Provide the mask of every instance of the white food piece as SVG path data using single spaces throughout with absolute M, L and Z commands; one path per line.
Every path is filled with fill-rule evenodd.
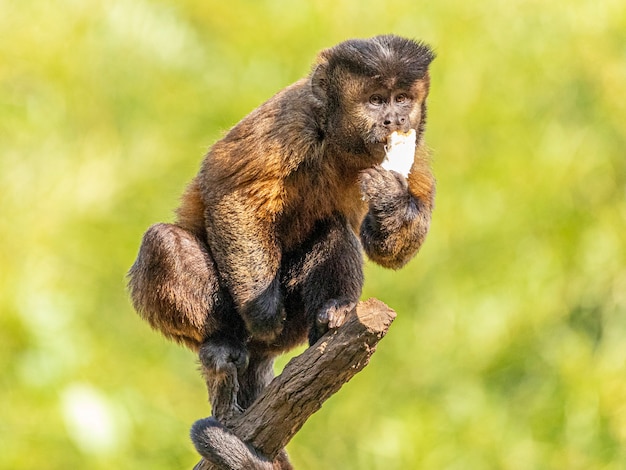
M 407 133 L 401 133 L 395 130 L 388 138 L 385 147 L 386 156 L 381 166 L 386 169 L 395 171 L 407 177 L 414 160 L 416 144 L 416 133 L 414 129 L 410 129 Z

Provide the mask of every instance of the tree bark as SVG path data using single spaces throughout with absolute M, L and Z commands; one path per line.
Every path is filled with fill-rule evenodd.
M 396 315 L 394 311 L 375 298 L 360 302 L 348 316 L 342 326 L 325 334 L 318 342 L 290 361 L 281 374 L 270 383 L 259 398 L 240 416 L 228 423 L 228 429 L 243 442 L 271 461 L 275 458 L 311 415 L 320 409 L 323 403 L 345 383 L 366 366 L 378 343 L 387 332 Z M 223 470 L 220 466 L 202 459 L 193 470 Z M 271 463 L 265 468 L 272 468 Z

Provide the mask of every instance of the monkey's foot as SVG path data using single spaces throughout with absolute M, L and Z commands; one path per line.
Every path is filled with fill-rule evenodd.
M 327 321 L 328 329 L 335 329 L 343 325 L 347 316 L 356 306 L 356 302 L 352 302 L 340 304 L 338 300 L 333 299 L 327 303 L 324 310 L 318 316 L 319 321 Z
M 259 318 L 250 318 L 245 321 L 247 330 L 249 331 L 250 335 L 253 340 L 265 343 L 273 343 L 283 330 L 286 318 L 285 312 L 281 310 L 275 314 L 270 316 Z
M 244 345 L 235 341 L 215 340 L 208 339 L 200 348 L 199 353 L 199 358 L 202 365 L 206 368 L 206 372 L 213 375 L 225 375 L 246 371 L 249 360 L 249 353 Z
M 347 316 L 356 306 L 356 302 L 347 302 L 336 299 L 332 299 L 327 302 L 317 314 L 314 327 L 311 332 L 309 340 L 310 344 L 313 344 L 330 329 L 335 329 L 339 327 L 344 323 Z

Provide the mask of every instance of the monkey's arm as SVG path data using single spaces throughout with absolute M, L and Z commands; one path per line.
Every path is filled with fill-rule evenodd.
M 417 158 L 407 179 L 397 173 L 386 170 L 379 166 L 363 171 L 360 177 L 363 196 L 369 203 L 369 210 L 361 226 L 360 233 L 362 243 L 367 256 L 378 264 L 388 268 L 397 269 L 403 266 L 414 256 L 421 246 L 429 229 L 435 191 L 435 182 L 425 159 Z
M 282 331 L 284 316 L 279 281 L 279 270 L 281 259 L 281 251 L 275 238 L 276 231 L 272 219 L 264 209 L 251 203 L 251 198 L 243 192 L 236 191 L 221 198 L 219 202 L 208 210 L 206 216 L 208 244 L 218 268 L 220 278 L 231 294 L 237 309 L 244 321 L 247 330 L 255 339 L 271 341 Z

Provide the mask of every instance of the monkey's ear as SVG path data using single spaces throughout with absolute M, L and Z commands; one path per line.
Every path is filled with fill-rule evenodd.
M 328 68 L 327 49 L 319 53 L 316 64 L 314 66 L 311 75 L 311 86 L 313 94 L 315 97 L 324 103 L 326 103 L 328 98 Z

